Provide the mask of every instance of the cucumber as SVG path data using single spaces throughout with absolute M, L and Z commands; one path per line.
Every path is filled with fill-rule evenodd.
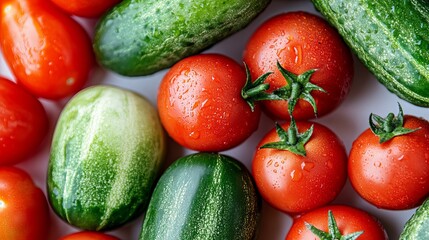
M 183 58 L 200 52 L 221 40 L 247 26 L 268 4 L 271 0 L 161 0 L 124 0 L 102 17 L 96 26 L 93 46 L 99 63 L 105 67 L 121 75 L 132 76 L 148 75 L 170 66 Z
M 429 5 L 427 0 L 403 0 L 399 1 L 393 0 L 358 0 L 354 1 L 334 0 L 312 0 L 313 4 L 332 25 L 337 28 L 341 35 L 357 56 L 386 88 L 401 98 L 417 106 L 429 107 Z
M 420 240 L 429 239 L 429 199 L 427 199 L 416 211 L 411 218 L 407 221 L 401 234 L 399 239 L 402 240 Z
M 233 158 L 224 155 L 212 153 L 196 153 L 178 159 L 167 169 L 158 182 L 151 199 L 141 230 L 140 240 L 176 240 L 180 239 L 187 240 L 221 240 L 252 239 L 255 235 L 261 201 L 250 174 L 242 164 Z
M 60 115 L 53 138 L 48 168 L 47 184 L 48 198 L 54 211 L 64 220 L 70 224 L 82 229 L 93 230 L 103 230 L 115 228 L 129 221 L 140 214 L 146 209 L 165 154 L 165 136 L 155 108 L 143 97 L 130 91 L 115 87 L 99 85 L 82 90 L 69 101 Z

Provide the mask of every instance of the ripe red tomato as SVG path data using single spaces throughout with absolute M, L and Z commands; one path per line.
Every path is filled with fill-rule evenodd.
M 241 90 L 246 82 L 246 75 L 244 69 L 231 58 L 217 54 L 200 54 L 183 59 L 172 67 L 167 73 L 160 84 L 158 96 L 158 108 L 161 121 L 169 135 L 177 142 L 187 148 L 199 151 L 222 151 L 238 145 L 248 137 L 257 129 L 260 116 L 260 110 L 257 104 L 253 112 L 241 95 Z
M 90 1 L 84 0 L 74 0 L 70 1 L 64 0 L 52 0 L 55 4 L 65 11 L 73 15 L 84 17 L 93 18 L 99 17 L 101 15 L 109 9 L 120 2 L 122 0 L 94 0 Z
M 0 77 L 0 161 L 0 165 L 4 165 L 15 164 L 24 160 L 39 147 L 40 144 L 47 134 L 48 130 L 48 118 L 44 108 L 38 100 L 24 89 L 13 82 Z
M 296 125 L 299 133 L 309 132 L 313 124 L 313 132 L 303 147 L 306 152 L 306 156 L 296 154 L 289 150 L 283 150 L 271 148 L 260 148 L 265 144 L 279 142 L 284 135 L 288 136 L 290 133 L 289 123 L 286 123 L 267 133 L 259 143 L 252 162 L 252 171 L 258 189 L 264 200 L 274 207 L 284 212 L 293 214 L 311 210 L 326 204 L 330 202 L 339 194 L 345 183 L 347 175 L 347 171 L 346 167 L 347 159 L 346 151 L 344 146 L 340 139 L 329 129 L 321 124 L 308 122 L 297 122 Z M 289 137 L 290 145 L 300 150 L 300 144 L 293 144 L 293 137 Z M 283 129 L 285 132 L 279 134 L 279 129 Z
M 334 205 L 320 208 L 304 214 L 294 219 L 293 224 L 286 237 L 286 240 L 299 240 L 320 239 L 309 229 L 308 224 L 314 225 L 314 227 L 327 233 L 329 232 L 328 221 L 328 213 L 330 210 L 339 230 L 340 234 L 344 236 L 355 233 L 359 233 L 359 240 L 387 240 L 388 238 L 385 230 L 382 224 L 378 220 L 368 213 L 362 210 L 348 206 L 342 205 Z M 344 239 L 339 237 L 332 237 L 330 238 L 323 238 L 326 239 Z M 362 233 L 358 232 L 364 231 Z
M 48 203 L 41 189 L 35 186 L 30 176 L 23 170 L 13 167 L 0 167 L 0 239 L 26 240 L 30 239 L 35 240 L 44 240 L 48 239 L 49 217 Z
M 387 141 L 380 143 L 380 138 L 369 129 L 363 132 L 353 143 L 350 152 L 348 166 L 349 177 L 353 187 L 362 197 L 372 204 L 380 208 L 391 209 L 407 209 L 415 207 L 422 203 L 423 200 L 429 196 L 429 123 L 427 120 L 413 116 L 404 116 L 403 121 L 403 127 L 407 129 L 418 129 L 413 132 L 402 135 L 396 136 Z
M 253 34 L 246 45 L 243 60 L 249 67 L 254 78 L 266 72 L 274 72 L 266 81 L 270 84 L 270 92 L 283 87 L 298 89 L 294 94 L 299 96 L 293 114 L 296 120 L 315 118 L 315 114 L 310 103 L 313 97 L 319 117 L 332 112 L 344 99 L 350 90 L 353 77 L 353 61 L 351 52 L 335 29 L 330 26 L 325 20 L 313 14 L 302 12 L 287 12 L 273 17 L 262 24 Z M 264 101 L 264 110 L 275 118 L 289 120 L 288 105 L 294 100 L 279 100 L 277 101 Z M 295 81 L 297 84 L 288 84 L 286 80 L 276 66 L 277 61 L 285 69 L 294 74 L 302 74 L 310 70 L 317 70 L 310 76 L 310 85 L 304 81 Z M 326 91 L 314 90 L 314 84 Z M 287 96 L 291 98 L 291 90 Z
M 80 90 L 86 82 L 94 62 L 94 58 L 90 38 L 82 27 L 70 17 L 58 9 L 52 2 L 44 0 L 5 0 L 0 2 L 0 33 L 1 37 L 0 42 L 4 57 L 16 78 L 18 83 L 26 88 L 36 96 L 51 99 L 60 99 L 71 95 Z
M 113 236 L 98 232 L 90 231 L 81 231 L 83 232 L 79 232 L 67 235 L 68 236 L 64 236 L 59 240 L 119 240 L 119 238 Z

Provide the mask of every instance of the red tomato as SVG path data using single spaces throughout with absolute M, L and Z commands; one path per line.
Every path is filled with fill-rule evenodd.
M 304 214 L 302 216 L 295 218 L 293 224 L 286 237 L 286 240 L 314 240 L 319 239 L 313 232 L 309 230 L 305 223 L 307 223 L 312 225 L 318 229 L 328 233 L 328 212 L 331 211 L 334 219 L 340 232 L 343 236 L 363 231 L 358 238 L 360 240 L 387 240 L 388 238 L 385 230 L 382 224 L 370 214 L 359 209 L 347 206 L 339 205 L 332 206 L 328 206 L 320 208 Z M 328 239 L 341 239 L 338 237 L 334 238 L 325 238 Z
M 16 78 L 18 83 L 22 85 L 36 96 L 51 99 L 60 99 L 71 95 L 81 89 L 86 82 L 94 62 L 94 58 L 90 38 L 82 27 L 69 16 L 62 12 L 49 1 L 45 0 L 5 0 L 0 2 L 0 32 L 1 38 L 0 43 L 5 59 Z
M 88 231 L 83 231 L 81 232 L 70 234 L 59 239 L 60 240 L 119 240 L 119 238 L 113 236 L 98 232 Z
M 317 70 L 310 77 L 310 82 L 322 88 L 325 92 L 317 90 L 308 91 L 315 101 L 319 117 L 332 112 L 344 99 L 350 90 L 353 77 L 353 61 L 351 52 L 335 29 L 330 26 L 325 20 L 315 15 L 304 12 L 289 12 L 275 16 L 264 23 L 254 32 L 246 46 L 243 58 L 245 62 L 249 67 L 254 78 L 266 72 L 274 72 L 266 81 L 270 84 L 270 90 L 272 91 L 288 85 L 285 79 L 277 68 L 276 64 L 277 60 L 283 68 L 294 74 L 300 74 L 313 69 Z M 301 98 L 297 101 L 293 115 L 296 120 L 310 119 L 315 117 L 312 105 L 306 100 L 301 99 L 308 96 L 303 89 L 303 83 L 297 85 L 296 89 L 301 89 L 296 93 Z M 264 110 L 275 118 L 289 120 L 288 101 L 284 100 L 277 101 L 264 101 Z
M 47 134 L 48 130 L 48 118 L 43 106 L 39 101 L 24 89 L 11 81 L 0 77 L 0 161 L 0 165 L 4 165 L 15 164 L 22 161 L 37 149 Z
M 225 56 L 217 54 L 201 54 L 186 58 L 174 65 L 167 73 L 160 84 L 158 96 L 158 106 L 161 122 L 170 136 L 177 142 L 183 146 L 198 151 L 221 151 L 234 147 L 241 143 L 257 129 L 261 111 L 257 105 L 253 112 L 241 95 L 241 90 L 246 81 L 246 75 L 244 69 L 233 60 Z
M 353 143 L 350 151 L 348 168 L 350 181 L 355 190 L 365 199 L 369 202 L 380 208 L 391 209 L 407 209 L 415 207 L 421 203 L 425 198 L 429 196 L 429 122 L 423 119 L 412 116 L 404 116 L 404 127 L 410 129 L 420 128 L 419 130 L 403 135 L 394 137 L 388 141 L 383 143 L 379 143 L 380 138 L 369 129 L 363 132 Z
M 86 0 L 52 0 L 55 4 L 65 11 L 73 15 L 92 18 L 98 17 L 112 7 L 120 2 L 122 0 L 94 0 L 90 1 Z
M 24 171 L 14 167 L 0 167 L 0 239 L 17 240 L 47 240 L 48 231 L 49 213 L 47 201 L 41 189 L 35 186 L 30 176 Z
M 297 122 L 298 131 L 302 133 L 309 130 L 313 124 L 313 132 L 309 140 L 304 145 L 306 156 L 299 155 L 287 150 L 281 150 L 270 148 L 260 148 L 267 143 L 279 142 L 280 138 L 278 134 L 275 130 L 268 132 L 259 143 L 252 164 L 252 171 L 257 187 L 263 198 L 265 200 L 274 207 L 284 212 L 295 214 L 310 210 L 326 204 L 330 202 L 339 194 L 345 183 L 347 175 L 347 171 L 346 167 L 347 159 L 346 151 L 344 146 L 340 139 L 329 129 L 321 124 L 308 122 Z M 284 129 L 289 128 L 289 122 L 280 126 Z

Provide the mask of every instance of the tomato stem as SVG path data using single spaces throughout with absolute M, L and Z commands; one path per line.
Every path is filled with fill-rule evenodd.
M 272 72 L 268 72 L 264 74 L 259 77 L 252 83 L 252 78 L 248 67 L 244 61 L 246 73 L 246 82 L 241 91 L 241 95 L 243 99 L 247 102 L 253 113 L 255 106 L 255 102 L 265 100 L 281 100 L 277 95 L 266 92 L 270 87 L 269 83 L 265 83 L 265 81 Z
M 358 238 L 362 233 L 363 235 L 363 231 L 360 231 L 356 232 L 343 236 L 340 231 L 337 224 L 335 219 L 331 210 L 329 210 L 328 213 L 328 232 L 325 232 L 317 228 L 313 225 L 308 223 L 309 222 L 305 222 L 305 226 L 314 234 L 322 240 L 354 240 Z
M 281 150 L 286 150 L 298 155 L 302 156 L 306 156 L 306 153 L 304 145 L 308 142 L 312 135 L 314 126 L 313 125 L 307 130 L 303 133 L 299 133 L 296 124 L 295 120 L 292 118 L 288 129 L 286 130 L 282 128 L 280 124 L 276 123 L 276 131 L 281 141 L 268 143 L 259 148 L 269 148 Z
M 310 78 L 317 69 L 311 69 L 299 75 L 296 75 L 283 68 L 279 62 L 277 62 L 277 67 L 280 72 L 285 79 L 287 83 L 286 85 L 280 88 L 273 91 L 273 93 L 283 100 L 288 101 L 288 112 L 291 117 L 297 103 L 300 98 L 310 103 L 313 108 L 314 113 L 317 118 L 317 108 L 315 100 L 311 94 L 313 90 L 324 92 L 327 93 L 324 89 L 310 82 Z
M 404 128 L 403 126 L 404 124 L 403 113 L 401 105 L 398 103 L 399 108 L 399 112 L 396 117 L 393 113 L 389 113 L 385 118 L 383 118 L 375 114 L 371 113 L 369 117 L 369 122 L 370 128 L 373 133 L 379 137 L 379 142 L 382 143 L 386 142 L 393 138 L 397 136 L 404 135 L 415 131 L 421 128 L 412 129 Z

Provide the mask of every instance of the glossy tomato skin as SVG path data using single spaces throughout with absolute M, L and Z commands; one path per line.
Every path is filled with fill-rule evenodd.
M 350 181 L 355 190 L 365 199 L 372 204 L 380 208 L 397 210 L 413 208 L 419 205 L 429 194 L 429 122 L 421 118 L 406 115 L 404 118 L 404 127 L 411 129 L 420 128 L 419 130 L 405 135 L 397 136 L 381 144 L 379 142 L 379 138 L 369 129 L 363 132 L 353 143 L 349 154 L 348 171 Z
M 11 165 L 25 160 L 31 154 L 35 152 L 48 133 L 48 118 L 45 110 L 42 104 L 37 99 L 24 89 L 10 80 L 0 77 L 0 161 L 0 165 Z
M 295 74 L 301 74 L 312 69 L 318 69 L 310 78 L 310 82 L 324 89 L 326 93 L 319 91 L 311 91 L 311 95 L 314 97 L 318 111 L 318 117 L 328 114 L 338 107 L 349 93 L 354 75 L 352 54 L 339 35 L 325 20 L 313 14 L 302 12 L 288 12 L 273 17 L 262 24 L 251 36 L 245 48 L 243 59 L 250 68 L 253 79 L 267 72 L 274 72 L 266 81 L 271 85 L 270 90 L 274 90 L 288 84 L 276 66 L 277 60 L 287 70 Z M 288 105 L 287 101 L 263 101 L 264 110 L 275 119 L 289 120 Z M 297 102 L 293 115 L 296 120 L 310 119 L 315 117 L 312 106 L 302 99 Z
M 264 200 L 274 207 L 281 211 L 292 214 L 296 214 L 311 210 L 331 202 L 341 191 L 345 183 L 347 175 L 347 170 L 346 166 L 347 160 L 346 150 L 341 140 L 329 129 L 321 124 L 309 122 L 297 122 L 298 131 L 302 133 L 314 125 L 313 134 L 310 139 L 305 145 L 306 153 L 306 157 L 297 155 L 289 151 L 264 148 L 259 147 L 265 144 L 279 141 L 279 137 L 274 129 L 267 133 L 259 143 L 252 162 L 252 172 L 258 189 Z M 290 125 L 286 123 L 282 125 L 282 128 L 286 129 Z
M 44 98 L 56 100 L 69 96 L 81 89 L 87 80 L 94 63 L 91 41 L 84 29 L 68 15 L 58 9 L 51 1 L 41 0 L 5 0 L 0 3 L 1 14 L 0 19 L 0 44 L 5 59 L 18 83 L 28 89 L 33 95 Z
M 158 96 L 158 108 L 162 124 L 170 136 L 181 145 L 187 148 L 199 151 L 212 151 L 216 152 L 229 149 L 240 144 L 257 129 L 261 112 L 257 105 L 253 113 L 246 102 L 241 98 L 241 88 L 245 85 L 246 76 L 243 68 L 231 58 L 218 54 L 201 54 L 186 58 L 174 65 L 167 73 L 160 84 Z
M 30 239 L 35 240 L 44 240 L 48 239 L 49 221 L 49 213 L 47 201 L 41 189 L 35 186 L 30 176 L 24 171 L 15 167 L 0 167 L 0 239 L 21 240 L 26 240 Z
M 122 0 L 94 0 L 90 1 L 84 0 L 52 0 L 56 5 L 68 13 L 77 16 L 91 18 L 95 18 L 100 16 L 109 9 L 119 3 Z
M 331 210 L 341 233 L 343 236 L 354 232 L 365 231 L 357 238 L 360 240 L 386 240 L 388 239 L 386 231 L 380 221 L 365 211 L 352 207 L 344 205 L 333 205 L 322 207 L 306 213 L 298 217 L 294 218 L 293 224 L 285 239 L 288 240 L 305 240 L 320 239 L 304 226 L 306 222 L 323 231 L 328 232 L 328 211 Z
M 81 232 L 73 233 L 62 237 L 58 240 L 119 240 L 119 238 L 106 234 L 100 232 L 90 231 L 83 231 Z

